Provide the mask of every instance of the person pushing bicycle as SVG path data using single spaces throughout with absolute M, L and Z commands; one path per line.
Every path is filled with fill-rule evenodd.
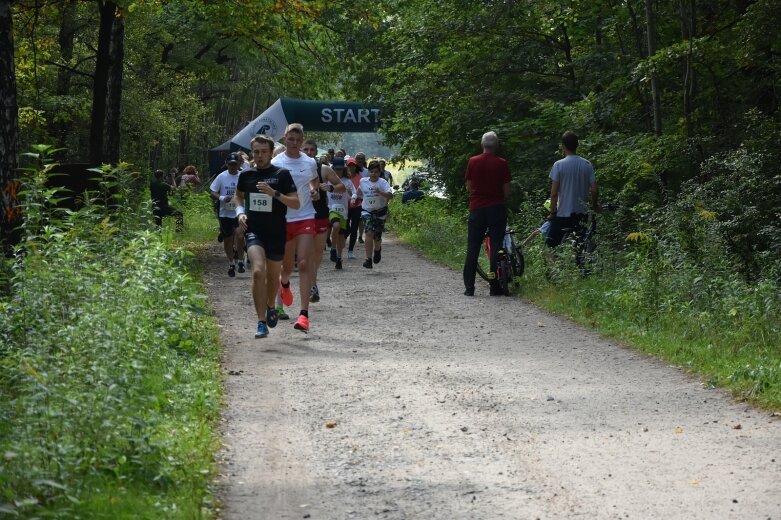
M 550 249 L 559 245 L 566 229 L 573 229 L 576 237 L 576 264 L 583 269 L 585 263 L 582 245 L 586 236 L 589 207 L 587 202 L 590 201 L 591 209 L 597 213 L 601 212 L 598 190 L 593 166 L 590 162 L 576 154 L 579 142 L 577 135 L 571 131 L 565 131 L 561 138 L 562 149 L 565 157 L 555 162 L 549 176 L 552 182 L 550 197 L 551 204 L 549 218 L 551 225 L 546 235 L 546 244 Z
M 466 296 L 474 296 L 476 273 L 481 246 L 488 230 L 491 244 L 490 273 L 495 273 L 497 264 L 497 252 L 501 248 L 505 233 L 507 218 L 506 202 L 510 194 L 510 171 L 506 160 L 496 155 L 499 142 L 496 132 L 490 131 L 482 136 L 481 143 L 484 153 L 470 158 L 465 173 L 465 184 L 470 196 L 467 247 L 463 276 Z M 505 294 L 493 278 L 490 282 L 490 295 L 498 296 Z

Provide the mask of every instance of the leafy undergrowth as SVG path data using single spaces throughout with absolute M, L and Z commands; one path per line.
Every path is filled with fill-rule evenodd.
M 691 371 L 707 384 L 728 389 L 738 397 L 772 410 L 781 410 L 781 306 L 777 281 L 770 275 L 750 283 L 730 270 L 724 255 L 714 250 L 714 240 L 702 240 L 711 250 L 697 250 L 709 262 L 695 262 L 671 236 L 661 235 L 618 249 L 602 245 L 592 260 L 592 274 L 585 278 L 574 266 L 574 259 L 568 251 L 561 251 L 555 264 L 546 264 L 541 237 L 531 243 L 525 254 L 527 267 L 522 280 L 521 296 L 544 308 L 563 315 L 638 349 L 652 354 Z M 431 198 L 423 202 L 404 205 L 393 203 L 390 229 L 406 242 L 419 249 L 430 258 L 460 271 L 463 266 L 466 237 L 467 210 L 451 207 L 444 201 Z M 520 230 L 532 230 L 538 223 L 532 217 L 512 223 Z M 610 215 L 604 215 L 600 235 L 611 234 Z M 699 225 L 688 220 L 689 227 Z
M 216 429 L 221 393 L 216 328 L 202 288 L 193 276 L 193 254 L 167 246 L 158 231 L 144 231 L 150 220 L 145 212 L 124 208 L 123 216 L 108 218 L 103 210 L 87 208 L 59 220 L 37 221 L 34 206 L 27 206 L 26 239 L 11 266 L 10 295 L 0 300 L 0 512 L 12 517 L 89 518 L 189 518 L 213 516 L 210 483 L 214 475 L 213 456 L 218 444 Z

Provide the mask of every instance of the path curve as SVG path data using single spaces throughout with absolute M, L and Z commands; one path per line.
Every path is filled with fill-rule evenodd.
M 514 298 L 491 298 L 481 286 L 473 299 L 462 296 L 461 274 L 434 264 L 390 237 L 383 251 L 383 262 L 370 272 L 357 260 L 345 260 L 345 269 L 337 272 L 325 256 L 320 276 L 321 302 L 311 305 L 312 331 L 305 336 L 283 320 L 267 339 L 254 340 L 255 321 L 247 273 L 228 279 L 221 245 L 215 243 L 206 258 L 208 292 L 221 329 L 226 400 L 221 427 L 224 438 L 219 485 L 225 519 L 333 519 L 656 518 L 781 519 L 781 420 L 704 386 L 688 374 Z

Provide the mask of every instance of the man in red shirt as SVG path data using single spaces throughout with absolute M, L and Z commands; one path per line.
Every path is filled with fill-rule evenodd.
M 490 261 L 490 271 L 496 273 L 496 253 L 503 241 L 507 220 L 506 201 L 510 193 L 510 173 L 507 161 L 495 154 L 499 143 L 496 133 L 491 131 L 484 134 L 481 140 L 483 153 L 469 159 L 465 175 L 466 188 L 470 195 L 470 208 L 466 257 L 463 275 L 466 296 L 473 296 L 477 264 L 482 243 L 487 231 L 490 237 L 492 254 Z M 504 295 L 495 279 L 491 284 L 490 295 L 495 296 Z

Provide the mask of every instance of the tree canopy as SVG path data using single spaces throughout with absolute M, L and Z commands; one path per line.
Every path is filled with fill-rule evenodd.
M 279 97 L 357 99 L 383 104 L 385 140 L 400 149 L 400 157 L 426 160 L 454 203 L 465 200 L 462 178 L 466 158 L 478 150 L 479 135 L 490 128 L 498 132 L 514 175 L 514 204 L 540 204 L 548 188 L 547 171 L 559 156 L 558 137 L 567 128 L 581 135 L 581 151 L 595 166 L 606 196 L 628 208 L 627 229 L 641 227 L 672 199 L 697 193 L 698 203 L 717 212 L 737 250 L 777 252 L 779 202 L 778 149 L 771 136 L 778 134 L 781 63 L 781 12 L 773 0 L 719 0 L 708 3 L 691 0 L 611 0 L 554 2 L 523 0 L 404 0 L 371 2 L 310 0 L 246 0 L 241 2 L 60 0 L 48 2 L 24 0 L 12 4 L 21 150 L 38 141 L 65 148 L 67 161 L 95 161 L 95 128 L 105 128 L 109 150 L 113 133 L 118 135 L 118 156 L 142 168 L 205 164 L 205 150 L 227 138 Z M 101 19 L 112 23 L 107 46 L 101 44 Z M 746 236 L 750 227 L 763 230 L 756 242 Z M 749 190 L 759 190 L 762 200 L 744 200 Z M 111 95 L 111 86 L 120 83 L 122 96 Z M 111 53 L 101 69 L 101 51 Z M 105 98 L 106 114 L 95 113 Z

